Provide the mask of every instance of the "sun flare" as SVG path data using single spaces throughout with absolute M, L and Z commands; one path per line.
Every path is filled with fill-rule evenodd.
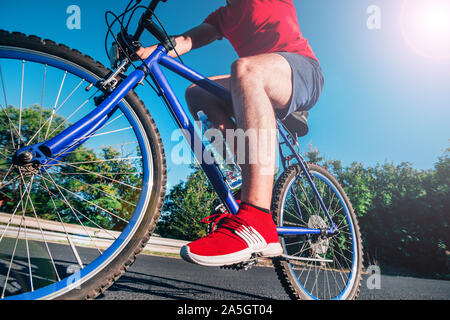
M 404 0 L 402 7 L 401 20 L 401 24 L 402 32 L 406 42 L 413 48 L 416 53 L 426 57 L 438 59 L 450 59 L 450 0 Z

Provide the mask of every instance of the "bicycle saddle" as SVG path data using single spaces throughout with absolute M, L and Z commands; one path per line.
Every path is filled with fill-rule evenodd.
M 297 111 L 292 113 L 285 119 L 281 121 L 292 134 L 296 134 L 298 138 L 303 137 L 307 135 L 309 131 L 308 120 L 309 112 L 307 111 Z

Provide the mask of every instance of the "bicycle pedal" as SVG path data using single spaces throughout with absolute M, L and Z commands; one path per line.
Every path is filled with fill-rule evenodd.
M 242 270 L 246 271 L 250 269 L 254 266 L 258 264 L 258 258 L 255 254 L 251 259 L 243 262 L 227 266 L 223 266 L 219 268 L 223 269 L 227 269 L 239 271 Z

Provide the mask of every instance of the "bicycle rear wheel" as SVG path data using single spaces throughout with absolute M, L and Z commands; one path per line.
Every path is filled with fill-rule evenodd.
M 284 250 L 283 258 L 274 260 L 275 267 L 282 284 L 291 298 L 308 300 L 312 299 L 329 300 L 333 299 L 342 300 L 356 299 L 360 288 L 363 261 L 361 237 L 356 217 L 350 202 L 343 189 L 332 175 L 326 169 L 314 164 L 308 164 L 309 172 L 320 195 L 333 221 L 338 229 L 339 233 L 335 235 L 302 235 L 279 237 Z M 299 165 L 294 165 L 282 174 L 275 185 L 272 203 L 272 209 L 278 226 L 307 228 L 327 230 L 332 226 Z
M 156 125 L 145 107 L 134 92 L 130 92 L 117 106 L 106 124 L 79 147 L 52 164 L 43 166 L 17 165 L 11 159 L 17 149 L 51 138 L 95 108 L 95 101 L 102 93 L 99 81 L 111 72 L 104 66 L 79 52 L 38 37 L 0 31 L 0 299 L 76 299 L 93 298 L 108 288 L 131 264 L 147 242 L 158 220 L 165 192 L 166 174 L 164 151 Z

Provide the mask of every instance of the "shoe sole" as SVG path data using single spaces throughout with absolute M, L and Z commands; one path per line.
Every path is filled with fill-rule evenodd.
M 253 251 L 249 248 L 230 254 L 218 256 L 205 256 L 197 255 L 192 253 L 187 245 L 182 247 L 180 251 L 180 255 L 185 261 L 196 264 L 204 266 L 218 267 L 223 266 L 231 265 L 250 260 L 253 254 L 256 254 L 261 257 L 271 258 L 279 256 L 283 253 L 283 249 L 279 243 L 271 243 L 266 246 L 263 250 L 257 251 Z

